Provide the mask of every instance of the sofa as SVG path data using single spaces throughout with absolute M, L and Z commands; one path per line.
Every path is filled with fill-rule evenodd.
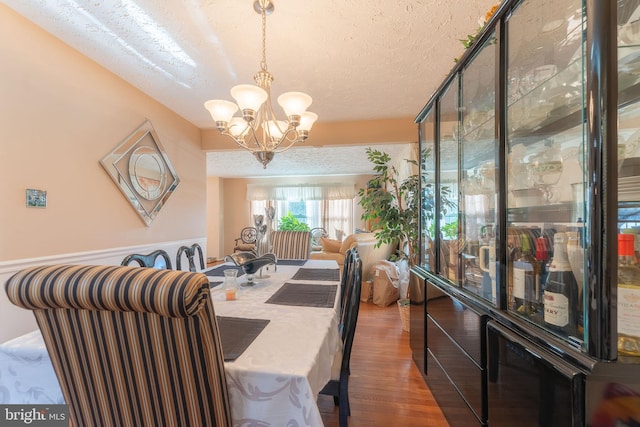
M 363 264 L 363 281 L 370 280 L 372 273 L 372 268 L 377 261 L 388 259 L 395 251 L 397 245 L 387 244 L 383 244 L 379 247 L 376 247 L 377 240 L 371 231 L 366 233 L 356 233 L 348 235 L 342 242 L 335 239 L 330 239 L 325 237 L 321 238 L 321 242 L 322 250 L 311 253 L 310 259 L 332 260 L 336 260 L 341 270 L 343 265 L 346 251 L 352 247 L 357 247 L 359 255 Z

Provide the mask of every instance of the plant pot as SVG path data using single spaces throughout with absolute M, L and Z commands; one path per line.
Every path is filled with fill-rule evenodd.
M 410 331 L 410 299 L 399 299 L 397 302 L 399 310 L 402 326 L 402 330 L 408 332 Z

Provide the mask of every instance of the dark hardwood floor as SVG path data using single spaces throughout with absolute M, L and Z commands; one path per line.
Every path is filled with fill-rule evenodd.
M 426 426 L 433 427 L 450 427 L 445 418 L 411 358 L 409 343 L 409 333 L 403 332 L 398 307 L 394 304 L 385 308 L 379 307 L 370 303 L 361 303 L 351 359 L 351 374 L 349 382 L 349 396 L 351 407 L 350 427 Z M 333 405 L 333 397 L 321 395 L 318 400 L 325 427 L 338 426 L 338 407 Z

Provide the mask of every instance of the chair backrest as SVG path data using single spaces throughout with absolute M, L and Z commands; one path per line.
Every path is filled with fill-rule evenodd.
M 354 246 L 346 251 L 342 269 L 340 286 L 341 290 L 340 297 L 340 324 L 343 324 L 344 317 L 345 303 L 348 297 L 347 293 L 349 288 L 352 284 L 353 276 L 355 274 L 353 270 L 355 267 L 354 263 L 359 257 L 357 247 Z
M 156 250 L 147 255 L 141 254 L 133 254 L 126 256 L 123 260 L 121 264 L 122 266 L 126 266 L 133 262 L 137 262 L 141 267 L 158 268 L 172 269 L 172 266 L 170 258 L 167 252 L 163 250 Z
M 155 426 L 159 425 L 202 426 L 232 426 L 222 348 L 207 277 L 203 273 L 119 266 L 53 265 L 34 267 L 18 272 L 6 282 L 6 293 L 13 304 L 33 310 L 70 412 L 72 424 L 76 426 Z
M 236 245 L 238 241 L 240 241 L 245 244 L 254 244 L 256 243 L 257 235 L 257 229 L 254 227 L 244 227 L 241 231 L 240 236 L 237 240 L 236 238 Z
M 274 231 L 272 234 L 272 251 L 278 259 L 309 259 L 311 248 L 311 233 L 308 231 Z
M 189 247 L 190 246 L 182 246 L 178 249 L 176 257 L 176 269 L 181 271 L 181 264 L 182 254 L 186 254 L 188 262 L 189 271 L 193 272 L 197 271 L 194 258 L 197 250 L 199 257 L 199 261 L 200 269 L 204 270 L 205 266 L 203 252 L 201 246 L 197 243 L 195 243 Z
M 347 285 L 345 303 L 341 325 L 342 327 L 343 353 L 340 373 L 342 382 L 342 375 L 349 375 L 349 370 L 350 356 L 354 338 L 359 311 L 361 291 L 362 265 L 362 261 L 358 255 L 357 251 L 354 247 L 352 254 L 353 258 L 351 263 L 351 267 Z

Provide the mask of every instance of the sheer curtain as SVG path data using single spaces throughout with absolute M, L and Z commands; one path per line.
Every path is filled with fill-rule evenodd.
M 356 193 L 354 185 L 328 184 L 309 186 L 266 186 L 249 184 L 247 190 L 247 198 L 251 201 L 251 214 L 263 214 L 267 206 L 273 206 L 275 210 L 274 229 L 277 229 L 281 218 L 291 212 L 301 222 L 305 222 L 310 228 L 323 227 L 331 237 L 336 237 L 336 230 L 341 230 L 349 234 L 353 229 L 353 204 Z

